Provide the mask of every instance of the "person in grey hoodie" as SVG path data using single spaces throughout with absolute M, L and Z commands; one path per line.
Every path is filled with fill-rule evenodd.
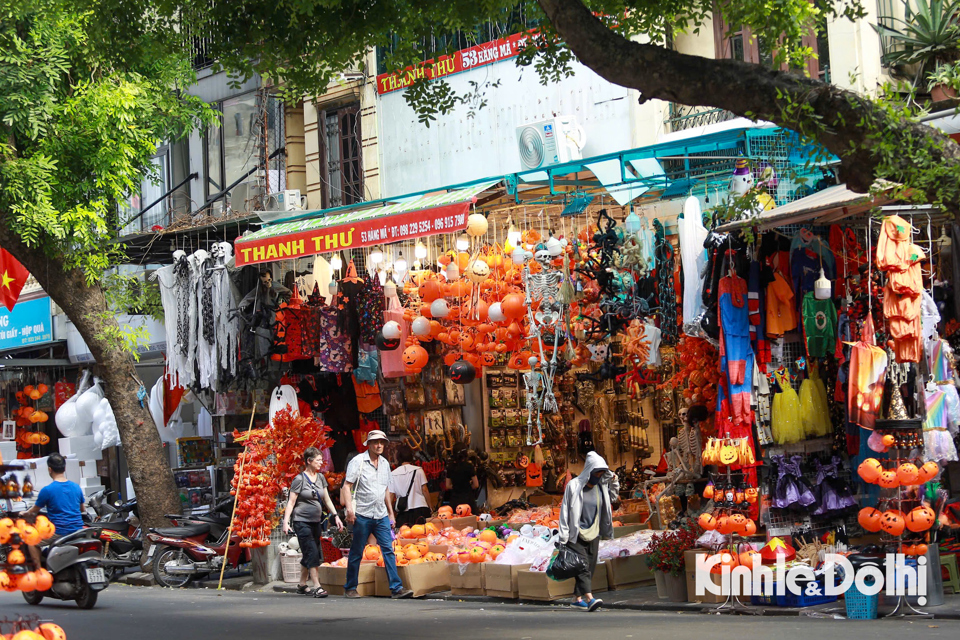
M 592 577 L 596 568 L 600 538 L 613 539 L 613 504 L 619 501 L 619 481 L 617 475 L 611 471 L 603 458 L 595 452 L 589 452 L 583 470 L 580 475 L 571 479 L 567 484 L 560 510 L 559 525 L 559 544 L 565 544 L 586 559 L 587 570 L 576 577 L 574 606 L 589 611 L 595 611 L 603 602 L 593 597 L 591 590 Z

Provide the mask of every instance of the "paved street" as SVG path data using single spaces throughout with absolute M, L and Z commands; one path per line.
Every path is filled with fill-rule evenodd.
M 329 638 L 366 639 L 457 639 L 580 640 L 591 637 L 684 640 L 701 640 L 706 637 L 758 637 L 773 640 L 869 634 L 873 640 L 901 640 L 905 633 L 921 633 L 923 638 L 957 638 L 960 622 L 946 620 L 880 621 L 861 622 L 794 617 L 722 617 L 694 614 L 603 611 L 592 614 L 547 605 L 487 604 L 422 600 L 396 601 L 372 598 L 350 601 L 333 596 L 323 601 L 270 592 L 217 592 L 203 589 L 173 590 L 112 585 L 103 595 L 93 611 L 80 611 L 73 603 L 46 602 L 36 609 L 26 605 L 19 594 L 0 594 L 0 615 L 8 618 L 25 613 L 37 613 L 64 626 L 69 640 L 102 640 L 106 638 L 134 638 L 138 640 L 208 640 L 227 637 L 236 640 L 309 637 L 317 633 Z

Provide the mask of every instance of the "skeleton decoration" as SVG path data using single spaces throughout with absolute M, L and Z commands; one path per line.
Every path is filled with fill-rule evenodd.
M 531 446 L 540 444 L 543 440 L 543 414 L 560 411 L 553 389 L 554 378 L 557 374 L 559 347 L 567 337 L 566 306 L 561 300 L 569 297 L 569 290 L 565 289 L 562 296 L 563 273 L 552 267 L 553 254 L 545 242 L 536 246 L 533 259 L 542 267 L 538 273 L 531 273 L 529 264 L 524 267 L 523 277 L 526 294 L 525 302 L 528 312 L 531 339 L 536 339 L 540 357 L 529 357 L 530 371 L 523 375 L 527 396 L 526 404 L 528 413 L 526 445 Z M 549 361 L 546 356 L 544 345 L 546 333 L 548 337 L 547 344 L 555 347 Z M 538 302 L 539 306 L 534 312 L 534 302 Z

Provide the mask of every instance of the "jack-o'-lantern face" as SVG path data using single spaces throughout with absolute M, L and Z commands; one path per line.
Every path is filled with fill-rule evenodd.
M 917 507 L 910 511 L 905 520 L 905 524 L 906 528 L 915 533 L 926 531 L 932 527 L 936 518 L 936 514 L 931 508 L 924 505 Z
M 456 512 L 457 517 L 468 517 L 472 515 L 472 509 L 469 505 L 465 504 L 457 505 Z
M 905 523 L 904 518 L 900 512 L 890 510 L 883 513 L 880 523 L 882 530 L 894 536 L 898 536 L 902 534 L 905 528 Z

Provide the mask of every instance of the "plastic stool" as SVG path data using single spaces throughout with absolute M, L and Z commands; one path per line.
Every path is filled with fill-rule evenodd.
M 951 554 L 949 555 L 940 555 L 940 559 L 941 567 L 946 568 L 949 578 L 943 582 L 944 588 L 948 587 L 952 589 L 952 594 L 960 594 L 960 570 L 958 570 L 957 554 Z

